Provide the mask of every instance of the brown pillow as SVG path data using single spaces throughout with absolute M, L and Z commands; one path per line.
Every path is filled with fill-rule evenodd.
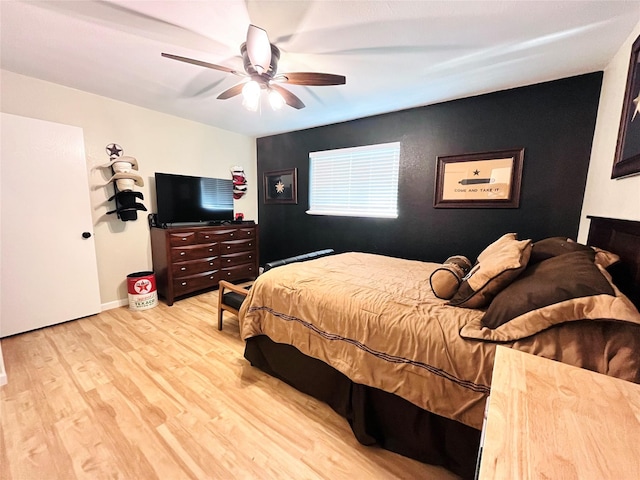
M 436 297 L 443 299 L 450 299 L 457 291 L 462 281 L 462 278 L 468 273 L 471 268 L 471 263 L 465 256 L 452 256 L 445 261 L 442 266 L 436 269 L 430 276 L 430 285 Z
M 481 308 L 489 304 L 496 294 L 513 281 L 526 267 L 531 251 L 531 240 L 517 240 L 515 232 L 504 235 L 485 249 L 478 257 L 478 261 L 467 276 L 449 303 L 450 305 L 468 308 Z
M 595 263 L 606 269 L 611 266 L 617 263 L 621 260 L 617 254 L 613 253 L 595 246 L 590 246 L 596 253 L 595 259 Z M 567 239 L 568 242 L 574 242 L 573 240 Z
M 529 261 L 529 265 L 531 265 L 550 258 L 567 253 L 579 251 L 586 251 L 590 250 L 590 247 L 583 245 L 565 237 L 550 237 L 533 243 L 531 254 Z
M 546 290 L 552 295 L 557 295 L 553 290 L 560 289 L 563 285 L 573 289 L 576 283 L 584 284 L 577 288 L 583 292 L 577 295 L 584 295 L 586 290 L 591 289 L 594 293 L 585 296 L 579 296 L 528 311 L 519 315 L 513 312 L 504 314 L 506 318 L 514 314 L 518 315 L 494 328 L 484 327 L 483 322 L 490 321 L 491 317 L 472 320 L 461 329 L 460 334 L 463 338 L 499 342 L 510 342 L 528 337 L 559 324 L 575 321 L 597 320 L 602 321 L 624 321 L 640 325 L 640 314 L 631 301 L 617 289 L 604 269 L 592 263 L 602 278 L 597 277 L 595 272 L 588 273 L 588 269 L 582 259 L 576 259 L 581 254 L 576 252 L 547 260 L 563 264 L 557 266 L 555 282 L 548 281 L 549 286 Z M 536 275 L 526 272 L 511 285 L 503 290 L 493 301 L 486 314 L 494 315 L 495 311 L 489 313 L 491 309 L 503 311 L 511 307 L 505 304 L 516 303 L 522 306 L 531 302 L 527 297 L 527 285 L 536 292 L 537 302 L 543 304 L 550 300 L 543 301 L 541 286 L 550 277 L 540 275 L 539 266 Z M 577 282 L 569 280 L 576 272 L 582 278 Z M 571 258 L 561 258 L 573 255 L 573 263 Z M 600 289 L 603 293 L 595 293 Z M 499 324 L 498 318 L 493 319 Z M 601 282 L 603 278 L 607 285 Z M 552 268 L 547 265 L 546 270 Z
M 494 329 L 518 316 L 533 310 L 562 302 L 570 299 L 602 294 L 613 295 L 613 288 L 594 263 L 595 252 L 588 247 L 588 251 L 578 251 L 553 257 L 528 267 L 514 282 L 503 290 L 496 296 L 482 319 L 482 325 Z

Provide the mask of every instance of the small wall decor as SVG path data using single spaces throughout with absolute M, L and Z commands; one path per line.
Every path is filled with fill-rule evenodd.
M 233 183 L 233 195 L 234 199 L 239 199 L 246 193 L 247 187 L 247 182 L 243 167 L 239 166 L 233 166 L 231 170 Z
M 640 37 L 633 43 L 626 85 L 622 112 L 612 173 L 611 178 L 618 178 L 633 175 L 640 173 L 640 47 Z
M 436 182 L 434 204 L 434 208 L 518 208 L 519 204 L 524 148 L 518 149 L 450 156 L 437 157 Z
M 109 162 L 100 166 L 104 168 L 111 168 L 112 175 L 107 185 L 113 184 L 114 194 L 107 201 L 115 201 L 115 209 L 107 212 L 108 215 L 115 213 L 120 220 L 125 221 L 137 220 L 137 212 L 140 210 L 147 211 L 146 207 L 142 204 L 137 202 L 137 199 L 143 200 L 144 198 L 142 193 L 133 190 L 134 186 L 144 186 L 144 182 L 141 176 L 136 173 L 138 170 L 138 163 L 135 157 L 123 156 L 123 149 L 118 145 L 113 143 L 106 146 L 106 150 L 110 158 Z
M 264 204 L 297 204 L 297 168 L 266 172 L 264 174 Z

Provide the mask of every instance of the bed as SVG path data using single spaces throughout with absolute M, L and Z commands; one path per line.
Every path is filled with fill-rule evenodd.
M 239 313 L 241 337 L 246 341 L 245 356 L 252 365 L 325 402 L 349 421 L 355 436 L 362 444 L 379 446 L 427 463 L 442 465 L 464 478 L 473 478 L 486 399 L 489 394 L 495 347 L 500 344 L 613 376 L 640 383 L 640 314 L 637 309 L 640 299 L 640 222 L 592 217 L 587 246 L 556 237 L 533 242 L 511 233 L 501 236 L 464 269 L 460 265 L 428 263 L 357 252 L 346 253 L 274 269 L 257 278 Z M 436 278 L 456 279 L 453 295 L 442 295 Z

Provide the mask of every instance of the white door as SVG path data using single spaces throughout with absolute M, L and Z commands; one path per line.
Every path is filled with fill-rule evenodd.
M 97 313 L 101 310 L 87 171 L 82 128 L 2 113 L 0 127 L 1 160 L 0 177 L 0 338 Z

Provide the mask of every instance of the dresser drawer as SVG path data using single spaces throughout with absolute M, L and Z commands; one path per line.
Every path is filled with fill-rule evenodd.
M 172 247 L 174 246 L 189 245 L 196 243 L 196 232 L 172 232 L 168 234 L 169 239 L 169 243 Z
M 208 230 L 196 231 L 196 243 L 207 243 L 218 242 L 226 239 L 225 231 Z
M 227 254 L 220 256 L 220 266 L 223 268 L 228 266 L 232 266 L 239 265 L 245 263 L 255 263 L 256 256 L 254 251 L 244 251 L 243 252 Z
M 233 280 L 249 278 L 255 278 L 257 274 L 254 263 L 247 263 L 249 264 L 236 265 L 238 266 L 225 267 L 220 270 L 220 280 Z
M 211 243 L 213 244 L 197 245 L 171 248 L 170 254 L 172 262 L 178 262 L 192 260 L 200 260 L 204 258 L 208 258 L 219 254 L 219 245 L 215 243 Z
M 220 271 L 215 270 L 175 279 L 173 283 L 175 296 L 177 296 L 199 290 L 217 286 L 220 279 Z
M 239 228 L 238 231 L 238 239 L 255 238 L 256 236 L 256 229 L 254 228 Z
M 222 228 L 218 230 L 209 230 L 198 232 L 199 238 L 204 242 L 206 237 L 208 237 L 210 241 L 220 242 L 226 240 L 234 239 L 238 236 L 237 232 L 237 228 Z
M 225 255 L 238 252 L 253 250 L 254 249 L 255 241 L 254 239 L 243 239 L 241 240 L 235 240 L 225 241 L 220 244 L 220 254 Z
M 219 256 L 202 259 L 182 262 L 177 262 L 172 264 L 173 277 L 182 277 L 190 275 L 214 270 L 219 268 Z

